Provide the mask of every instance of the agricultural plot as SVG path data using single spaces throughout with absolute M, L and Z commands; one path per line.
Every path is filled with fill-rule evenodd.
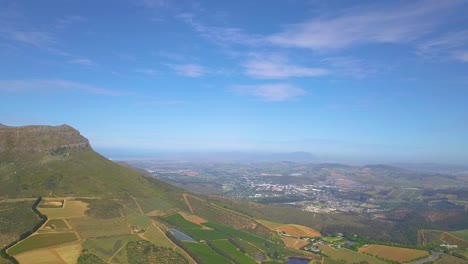
M 288 236 L 301 237 L 318 237 L 322 235 L 317 231 L 309 227 L 300 225 L 292 224 L 287 224 L 278 227 L 275 229 L 276 231 L 285 232 L 283 233 L 290 235 Z
M 185 219 L 181 214 L 177 213 L 175 214 L 174 214 L 164 217 L 164 220 L 172 225 L 184 230 L 189 229 L 198 229 L 202 228 L 202 226 L 194 223 Z
M 133 226 L 137 226 L 142 228 L 146 228 L 152 224 L 152 221 L 148 216 L 137 213 L 131 213 L 126 215 L 127 220 L 129 224 Z
M 428 251 L 413 249 L 396 247 L 381 245 L 376 245 L 368 245 L 360 248 L 358 252 L 363 252 L 377 257 L 393 261 L 396 261 L 401 263 L 425 257 L 430 255 Z
M 214 247 L 218 250 L 224 253 L 224 255 L 228 255 L 231 259 L 237 263 L 255 264 L 256 262 L 251 258 L 247 256 L 243 253 L 234 245 L 228 240 L 216 240 L 211 242 Z
M 15 255 L 32 250 L 44 248 L 51 247 L 70 242 L 76 241 L 77 239 L 75 232 L 67 232 L 65 233 L 57 233 L 39 234 L 33 235 L 20 242 L 8 250 L 9 255 Z
M 464 229 L 466 230 L 461 230 L 449 232 L 453 235 L 462 239 L 466 241 L 468 241 L 468 229 Z
M 468 264 L 468 261 L 452 256 L 448 254 L 444 254 L 443 256 L 435 261 L 433 262 L 436 264 Z
M 82 201 L 74 200 L 65 200 L 62 208 L 38 208 L 39 211 L 50 219 L 61 219 L 66 218 L 81 217 L 85 216 L 85 212 L 88 208 L 88 204 Z
M 367 261 L 368 263 L 373 264 L 385 264 L 387 263 L 383 261 L 376 258 L 353 251 L 345 248 L 337 249 L 331 248 L 330 246 L 326 245 L 320 245 L 319 248 L 322 251 L 329 257 L 334 260 L 338 260 L 338 261 L 342 260 L 347 262 L 344 263 L 358 263 Z
M 269 229 L 273 231 L 277 228 L 283 225 L 284 225 L 284 224 L 267 220 L 261 219 L 257 219 L 257 223 L 258 222 Z
M 162 211 L 170 209 L 174 207 L 174 205 L 168 202 L 169 201 L 165 199 L 145 198 L 135 198 L 145 214 L 156 210 Z
M 116 236 L 105 238 L 90 239 L 86 240 L 83 244 L 83 249 L 99 257 L 105 261 L 108 261 L 112 256 L 129 242 L 132 241 L 138 241 L 142 239 L 135 235 L 125 235 L 123 236 Z
M 62 208 L 63 206 L 64 200 L 59 200 L 47 199 L 43 199 L 39 205 L 38 207 L 41 208 Z
M 440 240 L 447 244 L 456 245 L 458 245 L 459 248 L 464 249 L 468 248 L 468 241 L 466 241 L 462 239 L 447 232 L 443 232 L 440 237 Z
M 222 233 L 217 230 L 194 229 L 184 229 L 183 231 L 188 235 L 195 239 L 200 240 L 207 240 L 226 239 L 228 236 L 226 234 Z
M 181 212 L 178 213 L 182 216 L 183 216 L 184 219 L 198 225 L 202 224 L 206 222 L 208 222 L 207 221 L 200 217 L 195 215 L 186 213 L 181 211 Z
M 81 253 L 82 248 L 80 243 L 75 243 L 73 244 L 62 245 L 53 249 L 60 257 L 62 260 L 68 264 L 75 264 L 78 258 Z
M 258 236 L 254 235 L 251 234 L 241 230 L 238 230 L 229 226 L 222 225 L 210 222 L 206 222 L 208 223 L 204 223 L 204 225 L 214 229 L 227 235 L 231 237 L 234 237 L 239 238 L 248 241 L 254 244 L 259 247 L 263 247 L 266 241 L 266 240 Z
M 125 219 L 123 218 L 100 219 L 84 218 L 73 218 L 67 220 L 72 227 L 79 233 L 82 238 L 94 238 L 108 236 L 114 236 L 118 235 L 131 234 L 130 229 Z
M 235 238 L 237 239 L 233 239 L 233 240 L 241 250 L 250 256 L 254 258 L 259 258 L 263 259 L 262 255 L 263 256 L 265 255 L 264 252 L 259 249 L 247 241 L 241 239 Z
M 289 237 L 282 236 L 281 238 L 284 243 L 287 247 L 296 249 L 300 249 L 305 246 L 309 243 L 307 240 L 300 239 Z
M 69 228 L 65 221 L 62 219 L 50 219 L 52 220 L 48 220 L 42 229 L 42 230 L 53 231 L 69 230 Z
M 15 256 L 19 263 L 26 263 L 47 264 L 63 264 L 63 262 L 53 253 L 48 249 L 43 249 L 45 250 L 37 250 L 29 252 L 26 252 Z
M 231 261 L 216 252 L 207 245 L 204 243 L 197 243 L 183 242 L 189 253 L 193 258 L 202 264 L 231 264 Z
M 147 228 L 147 229 L 143 235 L 148 241 L 158 246 L 170 247 L 174 247 L 172 243 L 162 231 L 156 227 L 152 225 Z

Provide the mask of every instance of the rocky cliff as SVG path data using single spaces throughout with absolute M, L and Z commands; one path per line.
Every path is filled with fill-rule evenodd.
M 67 153 L 71 151 L 81 151 L 92 150 L 89 141 L 79 133 L 79 131 L 67 125 L 62 125 L 60 126 L 26 126 L 20 127 L 0 126 L 0 153 L 15 153 L 19 154 L 46 153 L 53 154 Z

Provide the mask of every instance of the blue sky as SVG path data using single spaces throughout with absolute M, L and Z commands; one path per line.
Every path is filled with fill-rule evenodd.
M 172 1 L 166 0 L 70 1 L 0 1 L 0 122 L 9 125 L 48 124 L 56 125 L 66 123 L 78 128 L 98 150 L 108 148 L 161 151 L 264 151 L 273 152 L 308 151 L 320 156 L 346 160 L 381 162 L 405 161 L 422 162 L 468 163 L 468 15 L 468 1 L 303 1 L 299 0 L 271 1 Z

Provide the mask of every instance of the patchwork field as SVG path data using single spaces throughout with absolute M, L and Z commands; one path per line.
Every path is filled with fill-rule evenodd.
M 188 221 L 189 221 L 198 225 L 202 224 L 206 222 L 208 222 L 207 221 L 198 216 L 191 214 L 186 213 L 181 211 L 179 214 Z
M 335 260 L 341 261 L 341 260 L 350 262 L 351 263 L 355 263 L 366 262 L 372 264 L 384 264 L 388 263 L 374 257 L 359 253 L 345 248 L 337 249 L 331 248 L 330 246 L 326 245 L 320 245 L 319 248 L 321 250 L 328 256 L 332 259 Z
M 118 235 L 131 234 L 131 232 L 127 222 L 124 218 L 98 219 L 88 218 L 73 218 L 67 220 L 72 227 L 79 233 L 82 238 L 94 238 L 108 236 L 114 236 Z
M 282 225 L 276 228 L 275 227 L 275 231 L 280 231 L 285 233 L 291 236 L 298 237 L 318 237 L 322 235 L 317 231 L 309 227 L 293 224 L 285 224 L 287 225 Z
M 458 245 L 459 248 L 464 249 L 468 248 L 468 241 L 466 241 L 452 234 L 447 232 L 443 232 L 440 236 L 440 240 L 445 243 L 448 244 L 454 245 Z
M 359 249 L 359 252 L 363 252 L 377 257 L 399 262 L 401 263 L 405 262 L 409 262 L 409 261 L 427 256 L 430 256 L 428 251 L 414 249 L 395 247 L 388 246 L 382 245 L 374 245 L 370 245 L 364 246 Z
M 466 230 L 461 230 L 449 232 L 452 234 L 466 241 L 468 241 L 468 229 L 464 229 Z
M 48 264 L 63 264 L 63 262 L 53 253 L 48 249 L 43 249 L 45 250 L 39 250 L 23 253 L 15 256 L 15 257 L 19 262 L 20 263 L 27 263 Z
M 128 242 L 133 241 L 138 241 L 142 239 L 136 235 L 124 235 L 122 236 L 117 236 L 101 238 L 91 239 L 86 240 L 82 245 L 84 250 L 88 250 L 88 252 L 92 253 L 99 257 L 103 260 L 107 262 L 111 259 L 113 255 L 123 248 Z
M 185 247 L 186 247 L 190 254 L 190 255 L 195 256 L 199 259 L 201 263 L 206 264 L 231 264 L 231 261 L 216 252 L 207 245 L 208 244 L 202 243 L 197 243 L 183 242 Z
M 85 212 L 88 208 L 88 203 L 82 202 L 84 201 L 72 200 L 64 200 L 64 203 L 62 208 L 38 208 L 39 211 L 50 219 L 59 219 L 66 218 L 81 217 L 85 216 Z
M 59 233 L 37 234 L 33 235 L 20 242 L 8 250 L 8 253 L 12 255 L 17 255 L 21 253 L 33 250 L 38 249 L 56 246 L 62 244 L 75 241 L 78 239 L 74 232 L 65 232 L 63 233 Z
M 261 219 L 257 219 L 257 223 L 258 222 L 272 231 L 273 231 L 277 228 L 285 224 L 281 223 L 280 223 L 267 220 Z
M 282 236 L 281 238 L 283 242 L 284 242 L 287 247 L 296 249 L 300 249 L 308 244 L 309 242 L 305 240 L 289 237 Z
M 147 228 L 147 229 L 143 235 L 145 239 L 158 246 L 170 247 L 170 248 L 174 247 L 173 243 L 170 240 L 160 229 L 152 225 Z
M 234 245 L 228 240 L 222 239 L 224 240 L 216 240 L 211 242 L 214 247 L 218 250 L 224 253 L 225 255 L 229 255 L 232 260 L 236 263 L 254 264 L 256 263 L 254 260 L 243 253 Z

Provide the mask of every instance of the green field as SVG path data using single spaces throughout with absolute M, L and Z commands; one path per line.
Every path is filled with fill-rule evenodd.
M 256 257 L 260 255 L 265 255 L 263 252 L 256 247 L 251 244 L 247 241 L 241 239 L 235 238 L 234 239 L 235 243 L 239 246 L 239 248 L 243 250 L 245 252 L 252 257 Z
M 204 243 L 191 243 L 183 242 L 184 245 L 187 249 L 190 255 L 192 256 L 202 264 L 231 264 L 231 261 L 230 261 L 224 257 L 217 253 L 206 244 Z
M 453 235 L 458 237 L 466 241 L 468 241 L 468 229 L 463 229 L 465 230 L 461 230 L 449 232 L 450 233 Z
M 227 238 L 227 235 L 216 230 L 196 229 L 183 229 L 183 232 L 189 236 L 197 240 L 213 240 Z
M 347 249 L 343 248 L 339 249 L 334 249 L 327 245 L 320 245 L 319 248 L 329 257 L 334 260 L 342 261 L 340 260 L 348 261 L 344 263 L 358 263 L 366 261 L 371 264 L 385 264 L 387 263 L 383 261 L 373 257 L 363 254 Z
M 76 234 L 71 232 L 65 233 L 56 233 L 42 234 L 38 234 L 31 236 L 17 244 L 13 247 L 8 250 L 8 254 L 15 255 L 25 252 L 36 249 L 44 248 L 59 245 L 65 243 L 72 242 L 77 240 Z
M 98 219 L 84 218 L 74 218 L 72 219 L 68 219 L 69 224 L 77 231 L 79 232 L 82 238 L 92 238 L 110 236 L 129 234 L 131 233 L 125 218 Z
M 213 246 L 227 255 L 229 255 L 231 259 L 238 263 L 255 264 L 256 262 L 251 258 L 247 256 L 243 253 L 234 245 L 228 240 L 216 240 L 211 242 Z
M 210 222 L 209 222 L 202 224 L 208 227 L 213 228 L 218 231 L 232 237 L 235 237 L 254 243 L 256 246 L 263 247 L 266 241 L 266 240 L 258 236 L 254 235 L 251 234 L 241 230 L 238 230 L 232 227 L 214 223 Z
M 144 236 L 145 238 L 152 243 L 158 246 L 173 247 L 172 243 L 167 236 L 155 227 L 155 226 L 152 225 L 148 227 L 149 228 L 145 231 Z
M 183 230 L 192 229 L 199 229 L 202 227 L 201 226 L 191 222 L 187 220 L 182 216 L 178 213 L 175 213 L 177 214 L 174 214 L 164 217 L 164 220 L 170 224 L 175 226 Z
M 136 226 L 144 228 L 146 228 L 152 224 L 152 220 L 148 216 L 140 214 L 141 213 L 130 213 L 126 215 L 127 220 L 132 226 Z
M 89 239 L 85 241 L 82 245 L 83 249 L 99 257 L 105 261 L 108 261 L 110 257 L 123 247 L 130 241 L 138 241 L 142 239 L 135 235 L 124 235 L 122 236 L 116 236 L 105 238 Z

